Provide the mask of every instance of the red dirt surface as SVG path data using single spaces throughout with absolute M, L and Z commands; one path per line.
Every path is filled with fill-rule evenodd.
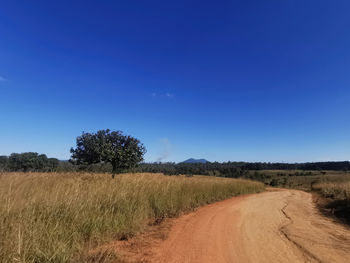
M 245 262 L 333 262 L 350 262 L 350 229 L 320 214 L 313 201 L 310 193 L 294 190 L 276 190 L 257 194 L 238 197 L 233 198 L 203 207 L 194 212 L 166 222 L 129 241 L 117 242 L 113 246 L 119 254 L 123 255 L 126 262 L 208 263 Z

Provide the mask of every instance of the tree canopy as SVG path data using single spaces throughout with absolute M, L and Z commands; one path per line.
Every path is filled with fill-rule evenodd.
M 12 153 L 9 157 L 5 156 L 0 156 L 0 171 L 22 171 L 27 172 L 31 171 L 40 172 L 50 172 L 55 171 L 59 165 L 59 160 L 55 158 L 49 158 L 44 154 L 39 154 L 35 152 L 26 152 L 24 153 Z
M 112 131 L 108 129 L 104 130 L 100 130 L 95 133 L 87 133 L 83 132 L 82 135 L 77 137 L 76 142 L 76 148 L 71 148 L 71 163 L 77 164 L 110 163 L 113 167 L 112 171 L 114 175 L 132 167 L 143 161 L 143 157 L 146 151 L 144 145 L 137 139 L 131 136 L 123 134 L 121 131 Z

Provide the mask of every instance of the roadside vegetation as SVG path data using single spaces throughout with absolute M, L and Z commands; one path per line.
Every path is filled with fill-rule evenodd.
M 327 198 L 328 202 L 322 207 L 327 212 L 332 214 L 348 225 L 350 225 L 350 175 L 346 175 L 333 177 L 334 178 L 328 178 L 322 182 L 313 185 L 313 190 L 318 192 L 323 196 Z
M 350 176 L 348 176 L 346 181 L 335 181 L 319 183 L 313 186 L 313 190 L 314 189 L 320 192 L 323 196 L 339 200 L 350 200 Z
M 247 175 L 243 177 L 245 178 L 260 181 L 269 186 L 278 187 L 298 189 L 303 190 L 310 191 L 315 190 L 314 187 L 316 184 L 328 182 L 338 182 L 340 183 L 350 181 L 350 172 L 344 171 L 331 171 L 327 170 L 319 171 L 313 171 L 291 170 L 262 170 L 260 171 L 249 171 Z
M 180 176 L 167 176 L 160 174 L 121 174 L 112 179 L 104 174 L 68 173 L 1 173 L 0 181 L 0 262 L 90 262 L 104 262 L 110 256 L 102 255 L 90 257 L 88 252 L 112 240 L 126 239 L 142 231 L 147 225 L 156 223 L 167 217 L 174 217 L 186 211 L 190 211 L 200 206 L 241 194 L 254 193 L 264 191 L 263 183 L 246 180 L 197 176 L 190 177 Z

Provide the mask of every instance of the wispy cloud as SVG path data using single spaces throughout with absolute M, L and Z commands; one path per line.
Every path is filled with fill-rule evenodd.
M 0 81 L 7 81 L 7 79 L 2 76 L 0 76 Z
M 174 94 L 168 92 L 166 93 L 156 93 L 154 92 L 150 94 L 152 95 L 150 96 L 154 97 L 158 97 L 173 98 L 174 96 Z

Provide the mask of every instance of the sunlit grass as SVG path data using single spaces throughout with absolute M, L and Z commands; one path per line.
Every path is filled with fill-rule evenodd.
M 156 222 L 163 218 L 176 216 L 184 211 L 188 211 L 200 206 L 241 194 L 259 192 L 264 190 L 263 184 L 246 180 L 218 178 L 198 176 L 190 177 L 175 176 L 171 177 L 158 174 L 123 174 L 112 180 L 109 175 L 68 173 L 62 174 L 37 173 L 33 174 L 14 173 L 0 174 L 0 262 L 82 262 L 87 251 L 111 240 L 127 238 L 143 230 L 148 223 Z
M 350 182 L 350 178 L 348 178 L 349 181 L 345 182 L 344 181 L 336 182 L 325 182 L 317 184 L 313 186 L 314 189 L 319 191 L 320 193 L 326 197 L 330 197 L 339 200 L 350 200 Z

